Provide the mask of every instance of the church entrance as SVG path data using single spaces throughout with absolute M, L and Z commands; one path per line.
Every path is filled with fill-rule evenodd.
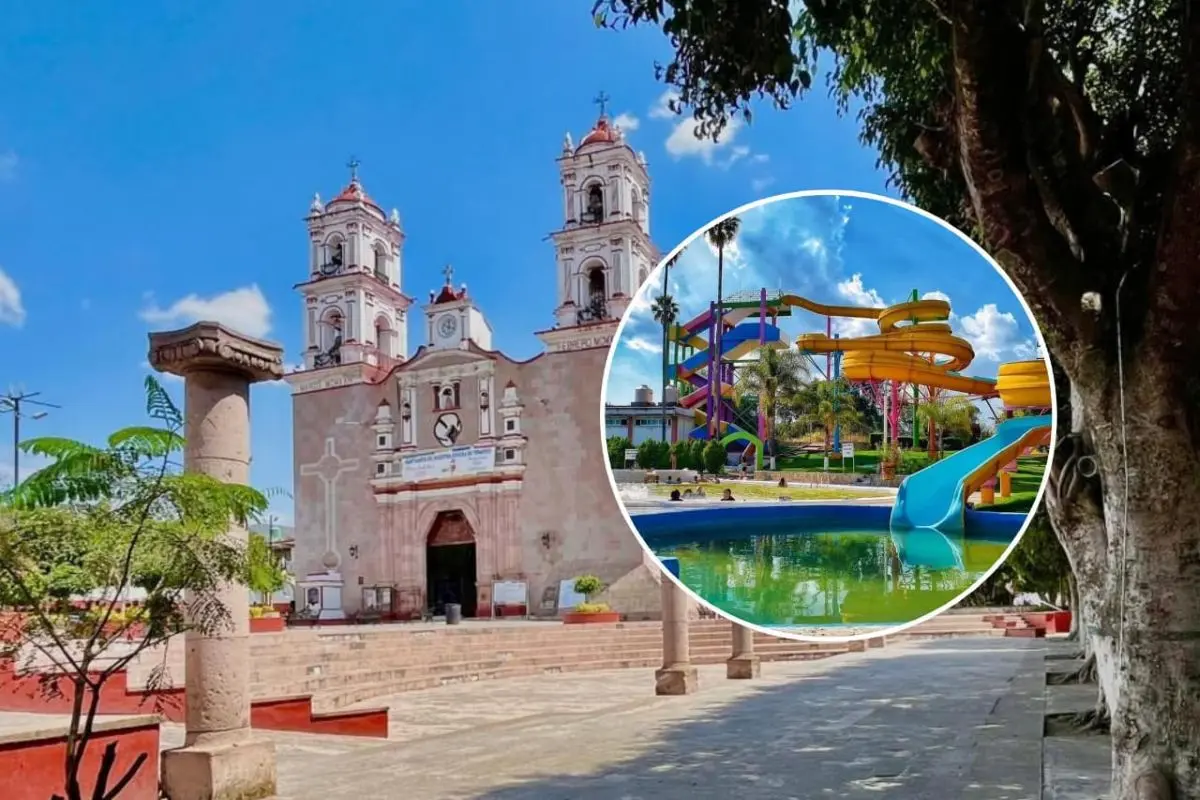
M 461 604 L 463 617 L 475 617 L 477 612 L 476 548 L 473 530 L 461 511 L 443 511 L 435 518 L 427 540 L 426 556 L 427 572 L 427 602 L 435 615 L 444 614 L 446 603 Z

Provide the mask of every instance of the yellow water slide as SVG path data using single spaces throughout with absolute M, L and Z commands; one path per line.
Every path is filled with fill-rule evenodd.
M 843 352 L 842 375 L 850 381 L 888 380 L 927 386 L 984 397 L 999 396 L 1007 407 L 1047 406 L 1051 404 L 1049 381 L 1044 362 L 1037 360 L 1000 365 L 998 380 L 957 375 L 976 357 L 970 342 L 953 334 L 949 324 L 950 306 L 945 300 L 935 299 L 911 301 L 882 308 L 829 306 L 787 294 L 780 301 L 823 315 L 877 320 L 880 334 L 851 338 L 831 338 L 823 334 L 805 334 L 796 339 L 796 348 L 809 353 Z

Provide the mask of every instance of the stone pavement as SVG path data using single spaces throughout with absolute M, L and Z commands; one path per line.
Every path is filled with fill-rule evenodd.
M 613 800 L 851 798 L 1038 800 L 1041 781 L 1040 737 L 1041 717 L 1041 684 L 1028 693 L 1042 677 L 1043 643 L 1036 640 L 991 638 L 909 642 L 823 661 L 766 663 L 760 681 L 727 681 L 722 667 L 702 668 L 698 695 L 655 698 L 650 670 L 555 675 L 458 685 L 373 700 L 392 708 L 392 737 L 389 741 L 271 733 L 277 745 L 280 797 L 289 800 Z M 182 739 L 180 726 L 164 726 L 164 747 Z

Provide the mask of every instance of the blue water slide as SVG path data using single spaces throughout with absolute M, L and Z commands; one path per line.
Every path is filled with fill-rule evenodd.
M 891 516 L 891 527 L 896 528 L 934 528 L 947 533 L 962 533 L 964 529 L 964 496 L 967 478 L 987 463 L 998 458 L 1032 431 L 1051 427 L 1052 417 L 1048 415 L 1014 417 L 997 425 L 994 435 L 929 466 L 905 479 L 900 486 Z
M 733 349 L 742 345 L 747 341 L 758 341 L 760 332 L 760 324 L 756 322 L 744 322 L 723 333 L 721 343 L 722 356 L 726 355 Z M 685 359 L 680 365 L 685 371 L 694 372 L 707 366 L 708 358 L 708 350 L 702 350 Z M 782 335 L 778 327 L 770 324 L 765 324 L 765 341 L 770 342 L 781 341 Z
M 918 566 L 923 568 L 936 570 L 949 569 L 965 569 L 963 559 L 963 541 L 961 537 L 950 536 L 936 529 L 898 529 L 892 528 L 891 537 L 902 565 L 906 567 Z

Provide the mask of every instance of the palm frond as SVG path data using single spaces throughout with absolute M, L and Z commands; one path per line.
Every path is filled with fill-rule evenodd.
M 146 411 L 151 418 L 159 420 L 174 428 L 182 427 L 183 421 L 181 413 L 159 381 L 154 376 L 148 375 L 145 379 Z
M 119 430 L 109 436 L 108 442 L 109 448 L 123 450 L 133 456 L 145 458 L 160 458 L 181 450 L 185 443 L 182 436 L 171 430 L 146 426 L 134 426 Z

